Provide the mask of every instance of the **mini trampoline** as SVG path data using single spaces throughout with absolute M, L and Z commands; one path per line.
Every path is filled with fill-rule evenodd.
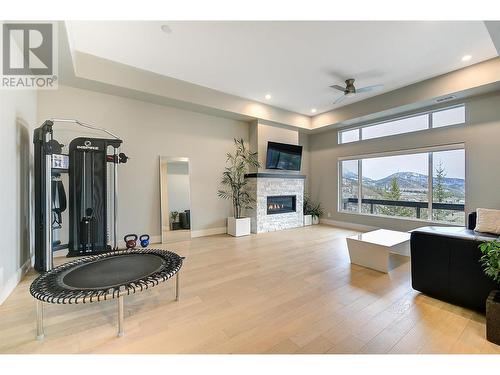
M 140 250 L 133 249 L 115 251 L 98 255 L 81 258 L 64 264 L 44 273 L 34 280 L 30 287 L 30 294 L 37 299 L 37 339 L 42 339 L 44 335 L 43 326 L 43 303 L 68 304 L 89 303 L 112 299 L 118 299 L 118 336 L 123 336 L 123 296 L 143 291 L 166 281 L 176 274 L 176 300 L 179 301 L 179 274 L 184 258 L 173 252 L 155 249 L 148 249 Z

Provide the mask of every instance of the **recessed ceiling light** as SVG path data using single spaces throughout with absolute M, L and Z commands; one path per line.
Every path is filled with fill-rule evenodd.
M 462 57 L 462 61 L 466 62 L 467 61 L 471 60 L 472 56 L 470 55 L 465 55 Z
M 161 25 L 161 30 L 166 33 L 169 34 L 173 33 L 172 32 L 172 30 L 169 25 L 165 24 Z
M 265 99 L 269 100 L 270 99 L 273 97 L 269 94 L 266 94 L 265 97 Z
M 311 113 L 316 113 L 317 111 L 317 109 L 316 108 L 312 108 L 311 111 Z

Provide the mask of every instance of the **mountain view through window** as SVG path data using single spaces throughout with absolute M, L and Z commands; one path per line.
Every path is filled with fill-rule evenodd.
M 465 201 L 465 151 L 461 149 L 452 150 L 377 157 L 341 161 L 339 166 L 341 171 L 340 211 L 355 212 L 367 214 L 391 216 L 463 224 L 465 219 L 464 209 Z M 360 168 L 362 172 L 361 180 L 359 176 Z M 362 197 L 360 202 L 358 196 Z

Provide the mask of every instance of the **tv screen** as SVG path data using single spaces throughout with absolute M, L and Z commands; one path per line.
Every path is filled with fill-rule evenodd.
M 266 168 L 271 169 L 290 170 L 299 171 L 301 166 L 302 146 L 293 145 L 273 142 L 268 142 L 267 156 L 266 163 Z

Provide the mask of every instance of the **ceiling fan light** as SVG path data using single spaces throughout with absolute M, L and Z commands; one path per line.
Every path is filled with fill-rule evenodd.
M 351 97 L 355 96 L 356 93 L 354 92 L 348 92 L 344 95 L 347 97 Z

